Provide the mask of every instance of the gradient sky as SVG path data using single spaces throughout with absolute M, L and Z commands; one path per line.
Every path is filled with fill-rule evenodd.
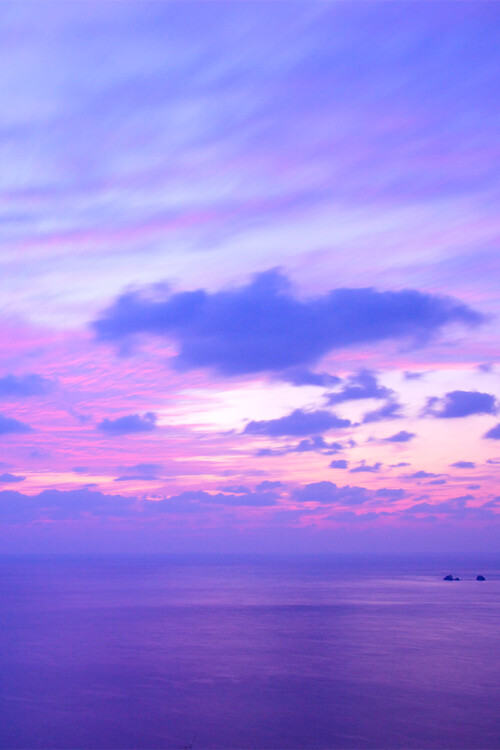
M 2 367 L 0 373 L 0 539 L 3 551 L 316 551 L 495 550 L 499 541 L 500 369 L 498 362 L 499 260 L 500 5 L 495 2 L 308 2 L 3 3 L 0 23 Z

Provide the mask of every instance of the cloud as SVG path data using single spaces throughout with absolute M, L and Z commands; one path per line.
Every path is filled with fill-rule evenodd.
M 22 434 L 32 432 L 32 428 L 28 425 L 14 418 L 4 416 L 0 414 L 0 435 L 5 434 Z
M 418 479 L 425 478 L 433 478 L 438 477 L 441 475 L 421 470 L 417 471 L 412 474 L 408 475 L 408 478 Z
M 386 443 L 387 442 L 400 443 L 407 442 L 413 439 L 416 435 L 412 433 L 403 430 L 389 437 L 385 438 Z
M 24 481 L 26 478 L 25 476 L 15 475 L 12 474 L 7 472 L 0 475 L 0 483 L 16 483 Z
M 259 435 L 274 437 L 298 435 L 308 435 L 318 433 L 335 428 L 344 428 L 350 426 L 351 422 L 346 419 L 341 419 L 334 414 L 325 410 L 309 411 L 298 409 L 284 417 L 270 420 L 254 421 L 249 422 L 243 431 L 244 434 Z
M 428 399 L 426 406 L 424 410 L 424 414 L 431 415 L 437 418 L 457 418 L 464 417 L 476 414 L 494 414 L 498 411 L 495 399 L 493 395 L 476 391 L 465 391 L 457 390 L 447 393 L 442 399 L 435 397 Z
M 309 386 L 330 387 L 341 382 L 341 378 L 325 373 L 316 373 L 304 368 L 296 368 L 287 370 L 280 375 L 280 379 L 296 386 Z
M 236 494 L 244 494 L 250 492 L 249 488 L 245 486 L 226 486 L 220 488 L 221 492 Z
M 348 461 L 343 459 L 339 459 L 337 460 L 332 460 L 329 465 L 330 468 L 339 469 L 346 469 L 348 466 Z
M 109 435 L 121 435 L 146 432 L 152 432 L 156 427 L 156 414 L 149 412 L 141 416 L 137 414 L 124 416 L 113 420 L 106 418 L 96 427 L 102 432 Z
M 350 473 L 358 473 L 362 472 L 375 473 L 379 471 L 382 466 L 382 462 L 377 462 L 372 465 L 367 465 L 365 461 L 363 460 L 360 465 L 354 468 L 350 469 Z
M 327 481 L 323 481 L 309 484 L 297 489 L 293 493 L 293 499 L 299 502 L 313 502 L 325 504 L 342 505 L 360 505 L 370 500 L 372 495 L 367 489 L 360 487 L 353 487 L 349 486 L 339 487 L 334 483 Z
M 494 427 L 484 434 L 483 437 L 489 439 L 500 440 L 500 423 Z M 492 463 L 490 464 L 497 463 L 497 462 L 493 460 L 488 460 L 487 463 Z
M 36 495 L 31 496 L 10 490 L 0 491 L 0 519 L 5 522 L 16 523 L 29 522 L 39 520 L 63 520 L 82 519 L 91 516 L 108 517 L 127 516 L 134 512 L 135 499 L 112 495 L 107 495 L 86 488 L 76 490 L 62 491 L 54 489 L 45 490 Z
M 204 289 L 169 294 L 151 290 L 129 292 L 123 295 L 92 325 L 99 341 L 121 341 L 140 334 L 150 334 L 175 340 L 179 350 L 175 360 L 176 367 L 181 370 L 212 368 L 223 375 L 230 376 L 267 371 L 279 371 L 313 364 L 332 350 L 387 340 L 411 339 L 417 344 L 423 343 L 451 322 L 474 326 L 482 321 L 482 316 L 461 302 L 450 298 L 409 290 L 379 292 L 372 288 L 334 289 L 320 296 L 306 300 L 293 296 L 287 277 L 275 269 L 257 275 L 248 285 L 212 293 Z
M 465 518 L 478 519 L 495 518 L 496 515 L 494 511 L 498 508 L 498 497 L 479 506 L 469 506 L 467 501 L 474 500 L 474 495 L 467 494 L 436 503 L 420 502 L 406 509 L 402 513 L 410 515 L 445 515 L 459 519 L 467 519 Z
M 283 486 L 283 482 L 276 480 L 277 481 L 264 480 L 254 487 L 258 491 L 263 492 L 274 491 Z
M 10 374 L 0 378 L 0 398 L 13 398 L 34 396 L 38 395 L 42 395 L 50 391 L 53 386 L 53 382 L 37 374 L 29 374 L 17 376 Z
M 244 493 L 220 493 L 211 494 L 202 490 L 188 491 L 152 503 L 148 503 L 145 507 L 146 512 L 151 513 L 165 512 L 170 513 L 179 513 L 192 512 L 207 509 L 211 506 L 245 507 L 271 507 L 277 505 L 276 494 L 272 491 L 251 491 Z
M 418 380 L 423 378 L 424 377 L 426 373 L 417 371 L 405 371 L 404 374 L 404 378 L 407 380 Z
M 320 435 L 315 435 L 311 437 L 303 439 L 296 446 L 288 446 L 287 452 L 296 452 L 300 453 L 305 452 L 321 452 L 327 455 L 338 453 L 344 447 L 338 442 L 328 442 Z
M 113 480 L 117 482 L 130 481 L 154 481 L 160 479 L 157 476 L 149 474 L 127 474 L 125 475 L 121 475 Z
M 474 462 L 470 461 L 461 460 L 451 464 L 450 466 L 453 467 L 464 469 L 473 469 L 477 466 Z
M 299 453 L 316 452 L 325 455 L 334 455 L 347 448 L 339 442 L 334 441 L 330 442 L 326 441 L 322 435 L 314 435 L 310 437 L 302 439 L 300 442 L 294 445 L 287 445 L 277 448 L 263 448 L 256 451 L 254 456 L 283 456 L 292 453 Z M 347 441 L 347 447 L 354 447 L 350 444 L 354 441 Z
M 407 494 L 405 490 L 400 488 L 381 488 L 375 491 L 375 495 L 378 497 L 383 497 L 388 499 L 395 500 L 403 499 Z
M 362 370 L 357 374 L 350 377 L 344 386 L 339 392 L 328 395 L 328 403 L 331 405 L 341 403 L 346 401 L 367 399 L 371 398 L 376 399 L 383 399 L 390 398 L 393 394 L 392 390 L 378 384 L 375 374 L 368 370 Z
M 365 423 L 371 423 L 391 419 L 401 418 L 401 405 L 395 401 L 390 401 L 378 409 L 368 412 L 364 416 L 362 422 Z
M 156 463 L 139 463 L 131 466 L 119 467 L 119 470 L 126 472 L 113 481 L 153 481 L 161 478 L 157 476 L 163 469 L 163 465 Z

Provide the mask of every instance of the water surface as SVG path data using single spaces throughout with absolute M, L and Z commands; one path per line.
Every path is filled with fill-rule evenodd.
M 194 748 L 314 749 L 325 748 L 500 748 L 500 670 L 499 666 L 500 574 L 495 561 L 428 561 L 321 557 L 285 558 L 181 556 L 123 557 L 44 557 L 0 557 L 0 651 L 3 657 L 0 687 L 0 736 L 2 748 L 72 748 L 109 749 L 178 748 L 195 740 Z M 440 579 L 450 571 L 464 579 L 449 584 Z M 474 580 L 478 572 L 488 577 L 483 584 Z

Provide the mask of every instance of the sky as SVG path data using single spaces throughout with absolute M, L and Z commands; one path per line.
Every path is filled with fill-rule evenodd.
M 0 373 L 0 552 L 383 552 L 495 551 L 499 542 L 500 469 L 499 252 L 500 5 L 495 2 L 146 2 L 3 3 L 0 21 L 0 234 L 2 359 Z

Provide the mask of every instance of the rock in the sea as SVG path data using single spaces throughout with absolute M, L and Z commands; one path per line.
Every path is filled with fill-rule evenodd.
M 486 580 L 484 576 L 480 575 L 478 575 L 476 579 L 478 581 L 484 581 Z
M 453 581 L 454 579 L 452 575 L 450 574 L 448 575 L 447 575 L 442 579 L 445 581 Z

